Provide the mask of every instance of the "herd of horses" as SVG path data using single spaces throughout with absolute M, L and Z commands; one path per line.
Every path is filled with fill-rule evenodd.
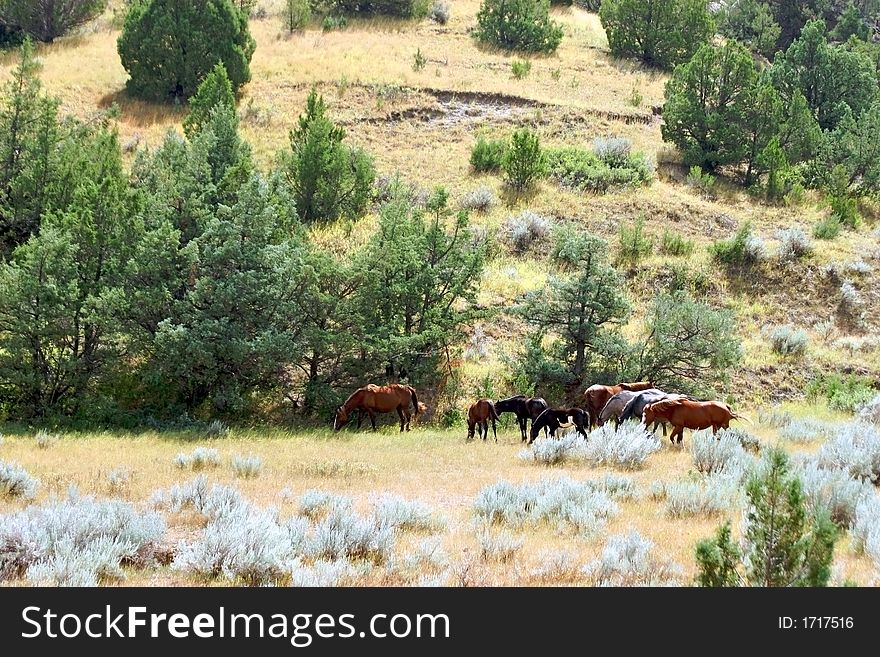
M 532 443 L 542 431 L 555 438 L 558 429 L 573 427 L 584 439 L 594 427 L 613 421 L 616 429 L 626 420 L 637 419 L 653 431 L 662 426 L 663 436 L 671 425 L 670 442 L 682 443 L 684 429 L 697 430 L 712 428 L 714 434 L 721 428 L 727 429 L 732 420 L 746 418 L 733 412 L 725 402 L 697 400 L 686 395 L 666 392 L 656 387 L 651 380 L 613 385 L 591 385 L 583 394 L 583 407 L 551 408 L 544 398 L 518 395 L 499 400 L 479 399 L 470 406 L 467 415 L 467 440 L 473 440 L 476 434 L 483 440 L 487 440 L 490 423 L 497 443 L 496 422 L 502 413 L 512 413 L 516 418 L 523 442 Z M 409 431 L 411 419 L 427 409 L 425 404 L 419 401 L 414 387 L 402 384 L 376 385 L 370 384 L 355 391 L 335 412 L 333 427 L 338 431 L 349 422 L 354 412 L 358 414 L 357 425 L 360 429 L 365 413 L 369 418 L 376 431 L 376 414 L 396 411 L 400 420 L 400 431 Z

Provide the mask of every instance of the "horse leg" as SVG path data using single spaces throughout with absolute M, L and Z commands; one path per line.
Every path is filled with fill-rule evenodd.
M 358 431 L 361 428 L 363 420 L 363 412 L 359 410 L 357 412 L 358 416 L 357 423 L 357 427 Z
M 396 410 L 399 417 L 400 425 L 400 432 L 404 432 L 405 420 L 405 415 L 401 406 L 398 406 Z
M 497 436 L 496 421 L 494 417 L 491 420 L 493 431 L 494 439 L 497 444 Z
M 486 442 L 488 435 L 488 420 L 483 420 L 481 424 L 482 434 L 482 440 Z
M 372 427 L 373 432 L 377 431 L 376 419 L 376 415 L 374 411 L 370 410 L 367 410 Z
M 526 435 L 526 427 L 527 421 L 524 417 L 516 416 L 520 427 L 521 433 L 521 442 L 525 442 L 527 438 Z

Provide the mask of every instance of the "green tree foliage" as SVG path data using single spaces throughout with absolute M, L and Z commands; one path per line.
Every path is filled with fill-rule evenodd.
M 558 47 L 563 35 L 562 27 L 549 18 L 549 0 L 483 0 L 477 16 L 477 28 L 475 34 L 480 41 L 503 49 L 532 52 L 554 52 Z
M 780 143 L 790 163 L 807 162 L 817 156 L 823 144 L 823 133 L 801 90 L 794 90 L 790 103 L 783 110 L 783 117 L 779 127 L 779 133 Z
M 750 100 L 744 114 L 744 130 L 747 140 L 747 148 L 744 155 L 746 165 L 745 182 L 748 186 L 754 182 L 754 174 L 768 170 L 769 161 L 763 156 L 765 151 L 773 139 L 778 139 L 778 133 L 784 110 L 779 95 L 773 87 L 764 80 L 759 80 L 750 96 Z
M 771 80 L 786 104 L 792 103 L 796 91 L 801 91 L 822 130 L 833 129 L 849 110 L 856 117 L 870 106 L 877 94 L 877 75 L 873 63 L 861 53 L 830 45 L 826 39 L 824 22 L 812 21 L 805 26 L 801 35 L 784 53 L 779 53 L 770 71 Z
M 714 34 L 715 27 L 707 9 L 707 3 L 702 0 L 654 0 L 648 3 L 641 0 L 604 0 L 599 15 L 607 34 L 612 54 L 618 57 L 638 58 L 650 66 L 669 68 L 689 60 Z
M 731 369 L 739 363 L 742 357 L 741 345 L 736 335 L 735 317 L 729 311 L 715 309 L 704 303 L 695 300 L 683 292 L 658 295 L 651 303 L 643 326 L 643 337 L 636 341 L 633 351 L 638 380 L 650 379 L 663 388 L 704 392 L 712 385 L 726 381 Z
M 362 150 L 344 144 L 345 130 L 333 124 L 326 114 L 326 107 L 322 97 L 313 89 L 308 98 L 306 112 L 300 116 L 298 127 L 290 133 L 290 151 L 282 155 L 282 167 L 292 189 L 297 210 L 303 222 L 332 221 L 342 217 L 357 218 L 363 213 L 370 199 L 375 178 L 375 172 L 372 159 Z
M 218 62 L 201 83 L 196 92 L 189 100 L 190 110 L 183 122 L 183 129 L 188 138 L 192 138 L 202 125 L 208 121 L 212 111 L 216 106 L 221 105 L 234 110 L 235 106 L 235 97 L 230 80 L 222 63 Z
M 764 587 L 825 587 L 829 580 L 837 531 L 826 510 L 808 512 L 800 479 L 792 472 L 787 454 L 779 448 L 771 448 L 758 470 L 749 480 L 746 490 L 749 503 L 741 552 L 731 538 L 729 525 L 722 526 L 714 539 L 701 541 L 696 550 L 699 573 L 697 580 L 702 586 L 731 586 L 742 585 Z
M 784 190 L 784 175 L 788 168 L 789 163 L 781 146 L 778 137 L 774 137 L 770 142 L 762 151 L 758 159 L 758 163 L 767 173 L 766 198 L 770 201 L 778 200 L 783 196 Z
M 829 37 L 833 40 L 839 42 L 846 42 L 851 36 L 864 42 L 869 39 L 871 30 L 869 26 L 865 21 L 859 9 L 851 2 L 846 8 L 840 16 L 833 30 L 829 33 Z
M 778 44 L 779 48 L 784 50 L 801 35 L 802 28 L 811 20 L 829 18 L 832 7 L 832 0 L 766 0 L 769 6 L 776 22 L 780 25 L 781 31 Z
M 461 339 L 465 324 L 476 318 L 474 306 L 478 285 L 485 262 L 485 243 L 474 241 L 466 212 L 452 214 L 448 207 L 448 193 L 441 187 L 432 193 L 424 210 L 414 206 L 402 189 L 398 189 L 381 209 L 377 231 L 357 260 L 357 269 L 362 282 L 359 292 L 360 313 L 363 318 L 363 346 L 376 367 L 390 365 L 408 370 L 413 381 L 429 379 L 436 371 L 437 364 L 450 355 L 449 350 Z
M 38 78 L 39 64 L 35 58 L 32 42 L 26 41 L 20 50 L 18 64 L 8 82 L 4 85 L 0 107 L 0 256 L 7 254 L 16 246 L 23 243 L 38 229 L 43 212 L 54 203 L 56 187 L 51 184 L 56 175 L 57 165 L 56 149 L 61 136 L 57 114 L 58 102 L 44 95 Z
M 827 151 L 830 165 L 842 167 L 842 175 L 845 179 L 845 186 L 842 180 L 837 186 L 838 192 L 847 189 L 858 195 L 875 193 L 880 187 L 880 97 L 873 102 L 868 110 L 855 120 L 849 113 L 829 135 Z
M 229 0 L 206 0 L 197 3 L 184 0 L 147 0 L 133 5 L 126 18 L 124 28 L 117 45 L 123 66 L 130 76 L 126 86 L 131 94 L 149 100 L 164 102 L 181 102 L 193 95 L 201 83 L 219 61 L 223 64 L 234 91 L 250 80 L 249 64 L 255 48 L 255 42 L 248 31 L 247 16 Z
M 749 46 L 749 48 L 771 60 L 776 50 L 781 31 L 767 5 L 759 0 L 733 0 L 723 5 L 718 14 L 718 26 L 719 32 L 730 39 L 734 39 Z
M 66 34 L 75 28 L 91 21 L 103 12 L 107 5 L 107 0 L 0 0 L 0 24 L 5 24 L 19 29 L 38 41 L 51 43 L 57 38 Z
M 50 211 L 43 216 L 40 231 L 14 250 L 9 260 L 0 266 L 0 382 L 0 401 L 18 417 L 44 416 L 51 413 L 77 413 L 91 389 L 96 375 L 116 356 L 116 321 L 110 309 L 121 287 L 123 266 L 129 257 L 136 224 L 132 219 L 138 207 L 129 190 L 115 133 L 103 127 L 94 129 L 78 126 L 59 147 L 60 177 L 66 187 Z
M 754 129 L 751 145 L 747 133 L 749 113 L 753 105 L 758 74 L 752 58 L 746 49 L 733 41 L 721 47 L 703 46 L 688 63 L 677 67 L 666 86 L 662 131 L 663 139 L 674 143 L 683 153 L 686 163 L 712 171 L 723 165 L 743 162 L 750 150 L 766 138 L 766 129 Z
M 533 131 L 526 129 L 514 130 L 509 143 L 502 156 L 501 166 L 506 184 L 515 191 L 521 192 L 529 189 L 539 180 L 547 174 L 547 158 L 541 147 L 538 135 Z
M 606 343 L 616 329 L 629 317 L 630 308 L 620 276 L 607 261 L 608 244 L 600 238 L 586 233 L 561 230 L 553 254 L 554 261 L 561 267 L 561 274 L 550 278 L 545 286 L 527 297 L 518 311 L 535 330 L 532 342 L 533 352 L 520 366 L 527 368 L 534 381 L 547 382 L 534 368 L 542 364 L 546 374 L 548 361 L 556 363 L 556 379 L 552 383 L 570 385 L 583 380 L 589 368 L 601 365 L 596 360 L 601 352 L 600 346 Z
M 283 24 L 290 34 L 300 29 L 301 30 L 311 21 L 312 15 L 311 3 L 307 0 L 285 0 L 283 12 Z

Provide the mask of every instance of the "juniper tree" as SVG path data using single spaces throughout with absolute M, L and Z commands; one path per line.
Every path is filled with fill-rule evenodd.
M 211 112 L 219 105 L 235 110 L 235 97 L 232 86 L 225 68 L 219 61 L 200 84 L 196 92 L 189 100 L 190 110 L 183 122 L 184 133 L 191 139 L 201 126 L 209 120 Z
M 17 27 L 39 41 L 51 43 L 57 38 L 66 34 L 75 28 L 91 21 L 101 14 L 107 6 L 107 0 L 0 0 L 0 23 Z

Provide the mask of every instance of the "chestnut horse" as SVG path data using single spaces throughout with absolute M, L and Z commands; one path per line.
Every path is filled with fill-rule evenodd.
M 426 407 L 417 400 L 416 391 L 410 386 L 399 384 L 391 384 L 383 386 L 369 384 L 353 392 L 345 402 L 336 409 L 333 426 L 336 431 L 340 430 L 348 422 L 352 412 L 357 411 L 366 412 L 370 419 L 373 431 L 376 430 L 376 414 L 397 411 L 400 421 L 401 432 L 410 430 L 410 420 Z M 409 409 L 411 402 L 414 410 L 411 415 Z
M 586 428 L 589 421 L 587 412 L 579 408 L 570 408 L 568 409 L 548 409 L 542 412 L 533 422 L 530 433 L 529 444 L 531 444 L 537 437 L 541 429 L 547 428 L 551 437 L 556 437 L 556 431 L 571 421 L 577 432 L 587 440 L 587 433 Z
M 645 382 L 621 383 L 614 386 L 608 386 L 596 384 L 591 386 L 585 390 L 584 394 L 586 405 L 586 410 L 589 414 L 590 422 L 589 428 L 592 430 L 594 423 L 601 427 L 603 423 L 600 417 L 600 413 L 612 396 L 622 391 L 640 391 L 654 388 L 653 382 L 649 380 Z
M 483 441 L 486 440 L 488 435 L 488 423 L 491 421 L 495 442 L 497 442 L 496 420 L 499 418 L 493 402 L 487 399 L 480 399 L 469 407 L 467 418 L 468 431 L 467 440 L 473 440 L 476 429 Z
M 714 401 L 698 401 L 680 398 L 662 400 L 646 406 L 643 411 L 643 422 L 647 426 L 656 421 L 665 421 L 672 425 L 673 429 L 670 435 L 670 441 L 681 444 L 684 429 L 699 430 L 711 427 L 714 435 L 721 428 L 727 429 L 731 420 L 736 419 L 748 419 L 732 412 L 728 405 L 722 402 Z

